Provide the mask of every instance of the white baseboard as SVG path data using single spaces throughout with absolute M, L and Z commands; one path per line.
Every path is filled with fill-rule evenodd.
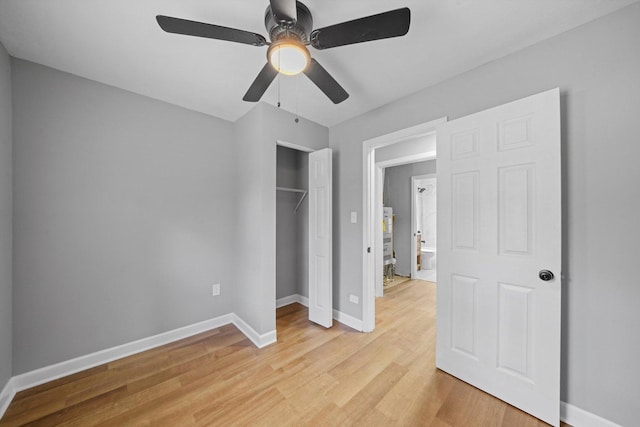
M 182 339 L 219 327 L 229 324 L 233 324 L 259 348 L 264 347 L 277 341 L 276 330 L 263 334 L 259 334 L 241 318 L 233 313 L 225 315 L 146 338 L 42 368 L 12 377 L 8 381 L 0 392 L 0 418 L 2 417 L 17 392 L 87 369 Z M 575 427 L 621 427 L 620 425 L 565 402 L 561 402 L 561 421 Z M 362 332 L 362 321 L 334 309 L 333 315 L 334 319 L 354 329 Z M 308 299 L 303 296 L 296 294 L 279 300 L 279 307 L 297 302 L 308 307 Z
M 233 324 L 257 346 L 261 348 L 276 341 L 276 331 L 260 335 L 242 319 L 234 313 L 230 313 L 215 318 L 121 345 L 72 359 L 15 376 L 11 380 L 12 389 L 16 392 L 21 391 L 47 382 L 91 368 L 119 359 L 148 350 L 182 339 L 216 328 L 229 324 Z
M 301 301 L 302 296 L 298 294 L 294 294 L 276 300 L 276 308 L 280 308 L 294 303 L 299 303 L 303 304 L 299 301 Z
M 256 331 L 237 315 L 233 314 L 233 324 L 259 348 L 262 348 L 266 346 L 274 343 L 277 341 L 277 337 L 276 330 L 271 331 L 264 334 L 260 334 Z
M 276 342 L 276 330 L 263 334 L 259 334 L 241 318 L 232 312 L 218 317 L 118 346 L 96 352 L 14 376 L 10 379 L 0 393 L 0 419 L 3 415 L 17 392 L 51 381 L 122 358 L 148 350 L 216 328 L 229 324 L 233 324 L 259 348 Z
M 10 378 L 6 384 L 0 392 L 0 417 L 1 419 L 9 405 L 13 399 L 16 393 L 15 389 L 13 385 L 13 378 Z
M 227 324 L 234 323 L 234 315 L 231 313 L 201 322 L 176 329 L 128 343 L 82 356 L 15 376 L 13 378 L 13 384 L 16 392 L 20 391 L 78 372 L 157 347 L 207 331 Z
M 561 421 L 562 421 L 574 427 L 621 427 L 620 425 L 577 407 L 565 402 L 561 402 L 560 410 L 561 414 Z
M 298 294 L 293 294 L 286 297 L 281 298 L 276 300 L 276 308 L 280 308 L 294 303 L 298 303 L 306 307 L 309 305 L 308 298 L 302 295 Z
M 353 317 L 337 310 L 333 310 L 333 319 L 358 331 L 363 331 L 363 324 L 362 320 Z M 276 309 L 293 303 L 298 303 L 308 308 L 309 304 L 308 298 L 299 294 L 294 294 L 289 296 L 276 300 Z
M 337 321 L 358 331 L 363 332 L 363 324 L 362 320 L 356 318 L 336 310 L 333 310 L 333 318 Z

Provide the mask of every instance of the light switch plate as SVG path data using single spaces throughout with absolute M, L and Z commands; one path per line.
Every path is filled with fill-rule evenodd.
M 352 211 L 350 215 L 350 222 L 353 223 L 357 223 L 357 213 L 356 211 Z

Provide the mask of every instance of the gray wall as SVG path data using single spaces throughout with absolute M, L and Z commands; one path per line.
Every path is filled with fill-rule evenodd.
M 386 168 L 385 170 L 384 197 L 384 205 L 392 207 L 395 216 L 394 231 L 394 249 L 396 256 L 396 274 L 403 276 L 409 277 L 411 273 L 411 247 L 416 244 L 411 227 L 411 177 L 421 175 L 434 174 L 436 171 L 436 160 L 430 160 L 416 163 Z
M 231 311 L 235 282 L 235 180 L 233 128 L 231 123 L 20 60 L 13 60 L 14 154 L 14 375 L 23 372 L 211 318 Z M 222 296 L 211 297 L 211 284 L 222 283 Z
M 275 300 L 275 283 L 264 283 L 265 255 L 263 248 L 264 244 L 263 227 L 270 221 L 264 208 L 263 193 L 268 190 L 268 185 L 264 185 L 265 175 L 262 165 L 263 151 L 261 140 L 262 116 L 260 106 L 256 106 L 234 124 L 235 133 L 234 138 L 237 147 L 236 162 L 237 170 L 245 172 L 227 178 L 230 180 L 235 178 L 238 191 L 236 199 L 238 220 L 236 224 L 237 230 L 236 257 L 240 262 L 236 280 L 236 289 L 234 305 L 237 314 L 259 332 L 264 333 L 273 329 L 268 313 L 265 300 Z M 250 249 L 251 265 L 243 265 L 242 262 L 247 256 Z M 273 310 L 275 314 L 275 301 Z
M 362 141 L 444 116 L 454 119 L 555 87 L 561 88 L 563 159 L 563 239 L 562 400 L 622 425 L 635 425 L 640 417 L 640 393 L 637 363 L 640 358 L 640 344 L 635 329 L 640 323 L 640 289 L 637 278 L 637 246 L 640 239 L 640 190 L 639 145 L 637 124 L 640 111 L 640 58 L 638 43 L 640 37 L 640 4 L 636 3 L 618 12 L 483 66 L 331 128 L 330 143 L 340 158 L 335 173 L 337 193 L 334 213 L 340 237 L 335 243 L 339 253 L 334 262 L 338 309 L 362 319 L 361 307 L 347 302 L 349 292 L 361 296 L 362 276 L 362 226 L 348 223 L 349 211 L 362 211 Z
M 0 391 L 12 375 L 12 136 L 11 73 L 10 58 L 2 44 L 0 44 Z
M 240 191 L 238 195 L 238 260 L 242 259 L 244 242 L 252 242 L 252 248 L 255 252 L 251 268 L 239 269 L 237 298 L 236 302 L 237 314 L 253 327 L 258 333 L 263 334 L 275 330 L 276 270 L 276 140 L 284 141 L 313 149 L 320 149 L 328 146 L 329 136 L 328 128 L 302 118 L 296 124 L 294 115 L 267 104 L 260 103 L 235 124 L 235 138 L 238 152 L 236 177 Z

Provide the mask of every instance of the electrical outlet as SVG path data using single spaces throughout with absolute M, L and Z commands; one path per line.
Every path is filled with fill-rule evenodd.
M 212 287 L 212 296 L 216 296 L 220 295 L 220 285 L 219 283 L 217 284 L 213 284 Z
M 356 295 L 350 294 L 349 296 L 349 300 L 350 302 L 355 304 L 359 304 L 359 297 Z

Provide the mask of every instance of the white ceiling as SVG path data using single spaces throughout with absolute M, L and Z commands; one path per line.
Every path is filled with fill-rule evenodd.
M 247 30 L 267 36 L 263 20 L 268 0 L 217 1 L 207 0 L 170 1 L 166 0 L 0 0 L 0 39 L 11 55 L 144 95 L 232 121 L 236 120 L 254 106 L 241 99 L 266 60 L 266 48 L 166 33 L 156 24 L 155 15 L 161 14 Z M 303 75 L 276 79 L 262 99 L 273 105 L 277 104 L 279 87 L 282 108 L 327 126 L 331 126 L 493 60 L 607 14 L 639 0 L 306 0 L 317 28 L 406 6 L 411 9 L 412 19 L 408 36 L 318 51 L 311 48 L 311 53 L 351 95 L 343 104 L 334 105 Z

